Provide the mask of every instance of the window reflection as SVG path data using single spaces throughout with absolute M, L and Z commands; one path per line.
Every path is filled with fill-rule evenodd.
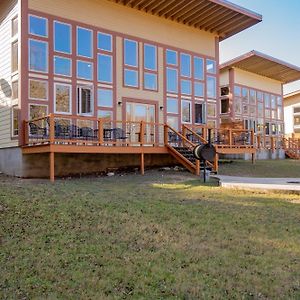
M 78 27 L 77 30 L 77 55 L 85 57 L 93 58 L 93 53 L 92 46 L 93 48 L 92 35 L 92 31 L 84 28 Z
M 54 49 L 56 52 L 60 52 L 70 54 L 71 52 L 71 25 L 66 24 L 56 21 L 54 23 Z

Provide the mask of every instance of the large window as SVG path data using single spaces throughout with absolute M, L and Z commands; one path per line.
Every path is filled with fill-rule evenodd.
M 77 55 L 79 56 L 91 58 L 93 57 L 93 34 L 92 30 L 87 29 L 79 27 L 77 27 Z
M 126 66 L 137 67 L 138 67 L 138 43 L 135 41 L 125 39 L 124 42 L 124 63 Z
M 191 101 L 183 100 L 181 102 L 182 108 L 181 106 L 182 122 L 185 123 L 191 123 L 192 121 L 192 112 Z
M 98 80 L 99 82 L 108 83 L 112 83 L 113 79 L 113 66 L 112 57 L 111 55 L 99 54 L 98 55 Z
M 43 37 L 47 37 L 48 35 L 48 23 L 47 19 L 40 17 L 30 15 L 29 18 L 29 33 L 33 35 Z
M 186 77 L 191 77 L 191 56 L 187 54 L 182 53 L 180 56 L 180 70 L 181 76 Z
M 14 41 L 12 44 L 11 59 L 11 68 L 12 73 L 17 72 L 18 70 L 18 41 Z
M 71 25 L 55 21 L 54 24 L 54 49 L 56 52 L 60 52 L 68 54 L 71 54 L 72 50 L 71 49 Z
M 47 81 L 43 81 L 36 79 L 30 79 L 29 82 L 29 98 L 33 100 L 47 100 L 48 98 L 48 83 Z
M 178 53 L 176 51 L 170 50 L 166 50 L 166 61 L 168 65 L 172 65 L 177 66 L 178 64 Z
M 12 19 L 12 32 L 11 36 L 14 37 L 18 34 L 18 16 L 16 16 L 16 17 Z
M 93 113 L 93 101 L 92 88 L 88 87 L 78 87 L 77 93 L 78 113 L 82 115 L 92 115 Z
M 157 63 L 157 47 L 152 45 L 146 44 L 144 44 L 144 89 L 151 90 L 157 90 L 158 88 L 158 76 L 157 72 L 158 68 Z
M 214 60 L 208 59 L 206 61 L 206 65 L 207 73 L 214 74 L 216 74 L 216 62 Z
M 208 76 L 207 79 L 207 97 L 209 98 L 216 99 L 216 78 L 214 77 Z
M 54 74 L 64 76 L 71 77 L 71 72 L 72 74 L 71 67 L 71 59 L 63 57 L 55 56 L 54 59 Z
M 200 80 L 204 80 L 204 61 L 203 59 L 198 57 L 194 57 L 194 78 Z
M 99 107 L 107 107 L 112 108 L 113 106 L 113 91 L 112 89 L 108 89 L 100 88 L 98 89 L 97 102 Z
M 177 114 L 178 112 L 178 99 L 174 98 L 169 98 L 171 97 L 167 98 L 167 113 Z
M 112 36 L 110 34 L 100 33 L 99 31 L 98 36 L 98 42 L 97 46 L 99 50 L 110 52 L 112 52 Z
M 18 107 L 17 106 L 13 106 L 15 107 L 12 107 L 12 137 L 17 137 L 19 134 L 19 121 L 20 111 Z
M 73 86 L 59 83 L 55 83 L 55 112 L 58 113 L 64 113 L 68 114 L 71 113 L 71 102 L 72 96 L 71 98 L 72 87 Z
M 31 104 L 29 106 L 29 116 L 31 120 L 44 117 L 47 116 L 48 112 L 48 107 L 47 105 Z
M 93 64 L 88 62 L 81 61 L 77 61 L 77 76 L 79 79 L 92 80 L 93 78 Z
M 133 87 L 138 88 L 139 86 L 139 73 L 138 52 L 138 44 L 137 42 L 132 40 L 124 39 L 124 45 L 123 43 L 124 51 L 124 66 L 125 64 L 124 73 L 124 85 L 128 87 Z
M 46 42 L 30 39 L 29 42 L 29 70 L 32 71 L 41 72 L 45 73 L 48 72 L 48 43 Z
M 205 107 L 204 103 L 195 103 L 194 109 L 195 119 L 195 123 L 198 124 L 204 124 L 205 122 Z
M 175 69 L 167 68 L 167 92 L 174 93 L 178 93 L 178 71 Z
M 124 72 L 124 82 L 125 86 L 130 87 L 138 87 L 138 71 L 130 69 L 125 69 Z

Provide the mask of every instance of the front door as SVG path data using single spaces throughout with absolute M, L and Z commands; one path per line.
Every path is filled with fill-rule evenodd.
M 128 122 L 127 126 L 127 130 L 130 134 L 130 142 L 136 143 L 140 141 L 140 136 L 141 126 L 140 128 L 141 121 L 145 122 L 145 132 L 144 139 L 145 143 L 149 144 L 153 144 L 155 140 L 155 105 L 141 103 L 127 102 L 126 107 L 126 121 Z

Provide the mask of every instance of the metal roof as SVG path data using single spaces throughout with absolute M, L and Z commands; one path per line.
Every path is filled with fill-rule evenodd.
M 219 36 L 221 41 L 248 28 L 262 21 L 262 16 L 256 13 L 242 7 L 234 4 L 226 0 L 107 0 L 132 8 L 137 9 L 144 12 L 170 20 L 195 28 L 213 33 Z
M 296 66 L 267 55 L 254 50 L 250 52 L 238 57 L 231 60 L 220 65 L 220 70 L 228 69 L 233 67 L 237 68 L 276 80 L 286 84 L 300 79 L 300 67 Z

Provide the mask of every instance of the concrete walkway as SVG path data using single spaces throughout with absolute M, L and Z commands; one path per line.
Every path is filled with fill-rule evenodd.
M 228 188 L 249 189 L 275 190 L 283 190 L 287 191 L 300 192 L 300 178 L 259 178 L 241 177 L 227 176 L 219 175 L 211 176 L 220 180 L 220 186 Z

